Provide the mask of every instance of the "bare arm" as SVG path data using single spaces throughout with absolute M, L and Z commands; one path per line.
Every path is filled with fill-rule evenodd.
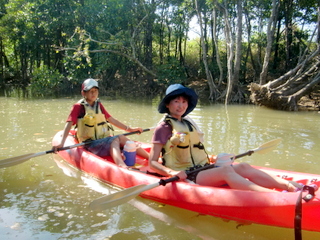
M 59 144 L 55 146 L 53 146 L 52 150 L 54 150 L 56 152 L 58 148 L 62 148 L 64 145 L 66 139 L 73 124 L 72 122 L 67 122 L 65 125 L 62 135 L 61 141 L 60 144 Z
M 109 117 L 107 120 L 113 125 L 128 132 L 134 132 L 136 131 L 143 132 L 143 129 L 139 127 L 135 127 L 131 128 L 130 126 L 124 124 L 118 120 L 112 117 Z

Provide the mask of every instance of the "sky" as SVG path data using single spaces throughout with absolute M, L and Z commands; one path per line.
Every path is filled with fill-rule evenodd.
M 190 23 L 190 29 L 188 33 L 188 38 L 191 40 L 197 38 L 201 37 L 200 36 L 200 31 L 197 17 L 194 16 L 191 20 Z

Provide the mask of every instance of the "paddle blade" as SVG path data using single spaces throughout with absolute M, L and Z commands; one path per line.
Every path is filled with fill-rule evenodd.
M 26 161 L 32 158 L 42 155 L 46 154 L 46 152 L 41 152 L 37 153 L 31 153 L 15 157 L 5 159 L 1 160 L 0 161 L 0 168 L 4 168 L 9 167 L 16 165 L 17 165 Z
M 146 185 L 144 184 L 125 189 L 116 193 L 105 196 L 104 196 L 93 201 L 89 204 L 90 209 L 98 211 L 101 210 L 118 206 L 125 203 L 139 195 L 139 194 L 143 192 L 159 186 L 159 185 L 158 181 L 157 183 Z
M 275 148 L 281 141 L 280 137 L 279 139 L 275 139 L 268 142 L 262 145 L 256 149 L 252 150 L 255 152 L 261 154 L 267 153 L 268 152 Z

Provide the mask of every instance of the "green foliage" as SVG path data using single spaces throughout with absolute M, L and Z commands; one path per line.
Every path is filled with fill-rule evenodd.
M 200 39 L 194 39 L 187 42 L 187 48 L 185 60 L 185 64 L 187 68 L 188 74 L 191 76 L 189 77 L 193 77 L 202 76 L 198 74 L 203 71 L 202 70 L 201 62 L 199 62 L 200 57 Z
M 44 67 L 37 68 L 34 70 L 28 89 L 30 92 L 31 96 L 36 97 L 60 96 L 59 95 L 60 90 L 62 87 L 62 85 L 64 77 L 57 70 L 53 70 L 46 67 L 47 66 L 42 66 Z
M 147 83 L 150 88 L 154 87 L 152 79 L 158 79 L 160 84 L 169 84 L 175 82 L 185 82 L 187 78 L 206 78 L 201 55 L 203 50 L 198 39 L 185 42 L 187 32 L 191 29 L 190 22 L 195 16 L 194 0 L 154 0 L 150 1 L 132 0 L 84 0 L 80 1 L 68 0 L 0 0 L 0 62 L 2 66 L 0 70 L 1 82 L 14 82 L 25 87 L 30 83 L 29 88 L 33 96 L 55 95 L 78 85 L 87 77 L 100 78 L 107 86 L 116 81 L 115 75 Z M 273 50 L 271 58 L 276 58 L 275 70 L 270 67 L 269 72 L 277 76 L 285 71 L 287 51 L 291 51 L 289 60 L 295 65 L 298 58 L 307 47 L 310 33 L 303 27 L 317 22 L 317 0 L 300 0 L 292 1 L 293 7 L 287 8 L 284 1 L 280 1 L 281 5 L 278 19 L 279 35 L 275 40 Z M 246 83 L 254 80 L 252 76 L 258 76 L 266 46 L 266 37 L 265 27 L 269 21 L 271 6 L 269 1 L 242 1 L 247 24 L 243 25 L 243 34 L 249 38 L 243 38 L 244 45 L 250 43 L 250 52 L 242 49 L 242 66 L 243 78 L 239 80 Z M 207 48 L 207 58 L 212 75 L 216 79 L 219 72 L 214 46 L 211 36 L 213 23 L 216 23 L 216 35 L 218 39 L 220 60 L 223 71 L 223 78 L 226 79 L 227 67 L 226 62 L 227 52 L 225 36 L 226 27 L 221 11 L 216 11 L 217 16 L 212 15 L 218 2 L 226 7 L 231 22 L 237 17 L 236 1 L 220 1 L 198 0 L 199 11 L 202 15 Z M 294 26 L 289 49 L 287 45 L 285 24 L 286 20 L 291 20 Z M 146 77 L 151 72 L 152 77 Z
M 177 59 L 171 58 L 168 62 L 159 66 L 158 67 L 157 71 L 158 75 L 158 79 L 159 83 L 163 84 L 168 85 L 175 83 L 184 83 L 187 78 L 186 77 L 185 71 Z

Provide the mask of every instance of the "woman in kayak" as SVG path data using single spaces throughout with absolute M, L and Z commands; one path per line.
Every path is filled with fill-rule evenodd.
M 63 146 L 71 128 L 73 125 L 77 125 L 77 132 L 76 136 L 79 142 L 91 140 L 97 140 L 85 145 L 85 148 L 90 151 L 99 156 L 111 156 L 117 165 L 121 167 L 127 167 L 122 158 L 120 147 L 124 146 L 128 138 L 122 135 L 116 136 L 112 136 L 113 129 L 112 125 L 129 132 L 143 131 L 143 129 L 138 127 L 131 127 L 124 124 L 110 115 L 99 100 L 98 96 L 99 92 L 98 82 L 90 78 L 83 81 L 81 93 L 83 98 L 74 105 L 67 119 L 63 132 L 63 136 L 59 145 L 53 146 L 53 150 L 55 151 Z M 137 154 L 147 159 L 148 159 L 149 155 L 143 148 L 137 148 Z
M 187 175 L 190 170 L 210 164 L 208 156 L 202 143 L 201 133 L 197 127 L 190 118 L 186 116 L 196 107 L 198 97 L 196 93 L 191 89 L 178 84 L 173 84 L 168 87 L 166 91 L 166 95 L 160 103 L 158 107 L 159 113 L 167 113 L 159 123 L 154 132 L 152 139 L 152 146 L 149 159 L 149 168 L 157 174 L 170 177 L 177 176 L 182 180 L 187 179 L 192 181 L 200 185 L 215 186 L 221 186 L 227 183 L 232 189 L 250 190 L 264 192 L 273 192 L 273 189 L 282 189 L 289 192 L 297 191 L 301 187 L 299 184 L 274 176 L 272 176 L 245 163 L 211 168 Z

